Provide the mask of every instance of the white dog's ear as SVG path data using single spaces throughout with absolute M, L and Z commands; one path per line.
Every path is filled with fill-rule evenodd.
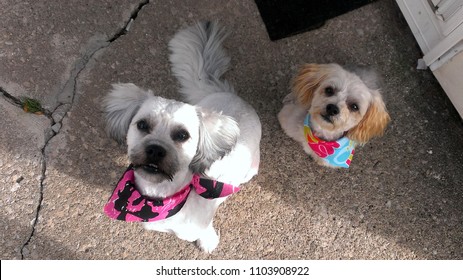
M 124 143 L 127 135 L 128 129 L 132 119 L 137 112 L 144 101 L 153 95 L 151 91 L 144 90 L 130 83 L 126 83 L 124 84 L 114 84 L 113 88 L 103 100 L 103 111 L 105 115 L 107 132 L 114 139 L 119 143 Z
M 199 108 L 197 109 L 200 120 L 199 139 L 197 151 L 190 165 L 190 169 L 195 173 L 204 173 L 205 170 L 211 166 L 213 162 L 227 155 L 233 148 L 235 146 L 240 133 L 238 125 L 234 119 L 216 112 L 209 111 Z

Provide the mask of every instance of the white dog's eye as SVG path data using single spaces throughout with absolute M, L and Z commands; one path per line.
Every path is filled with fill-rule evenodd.
M 335 91 L 333 87 L 329 86 L 325 88 L 325 94 L 329 97 L 334 95 L 335 93 Z
M 180 129 L 172 133 L 172 139 L 177 142 L 184 142 L 190 138 L 189 132 L 184 129 Z
M 144 120 L 139 120 L 137 123 L 137 127 L 140 131 L 147 132 L 148 132 L 150 128 L 149 127 L 148 123 Z

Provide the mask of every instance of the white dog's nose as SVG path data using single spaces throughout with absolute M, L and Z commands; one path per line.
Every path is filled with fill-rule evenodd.
M 150 145 L 146 147 L 145 151 L 147 158 L 150 162 L 157 163 L 161 160 L 166 156 L 167 152 L 162 146 L 158 145 Z

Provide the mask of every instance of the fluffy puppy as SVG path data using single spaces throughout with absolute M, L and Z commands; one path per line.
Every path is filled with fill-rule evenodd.
M 342 67 L 337 64 L 304 64 L 299 72 L 292 81 L 292 91 L 283 100 L 283 107 L 278 116 L 280 124 L 285 133 L 296 141 L 302 144 L 304 151 L 322 165 L 333 167 L 343 167 L 348 168 L 353 157 L 355 144 L 366 144 L 373 137 L 381 136 L 390 120 L 390 118 L 378 88 L 376 73 L 364 67 Z
M 129 221 L 141 221 L 146 229 L 174 233 L 177 237 L 192 242 L 196 241 L 200 248 L 206 252 L 214 251 L 219 242 L 219 237 L 213 226 L 213 218 L 216 210 L 229 194 L 237 191 L 239 185 L 249 181 L 258 171 L 260 156 L 261 125 L 258 116 L 251 106 L 235 94 L 233 88 L 225 81 L 220 79 L 229 64 L 229 59 L 224 53 L 221 44 L 225 36 L 224 31 L 214 22 L 202 22 L 177 33 L 169 43 L 171 67 L 180 84 L 180 91 L 189 103 L 185 103 L 156 96 L 149 90 L 141 89 L 132 84 L 116 84 L 104 101 L 104 110 L 109 134 L 118 141 L 127 143 L 128 157 L 131 163 L 130 171 L 134 178 L 122 184 L 113 194 L 105 208 L 106 214 L 112 218 Z M 173 203 L 165 214 L 162 208 Z

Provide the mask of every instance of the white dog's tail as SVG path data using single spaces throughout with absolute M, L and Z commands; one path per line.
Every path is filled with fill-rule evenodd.
M 220 27 L 216 22 L 200 22 L 195 25 L 180 31 L 170 40 L 169 47 L 171 52 L 170 59 L 173 74 L 176 76 L 180 83 L 181 87 L 180 91 L 188 101 L 193 104 L 197 103 L 207 95 L 216 92 L 234 92 L 233 87 L 226 81 L 219 80 L 220 78 L 227 70 L 230 59 L 225 53 L 222 47 L 222 43 L 226 36 L 224 29 Z

